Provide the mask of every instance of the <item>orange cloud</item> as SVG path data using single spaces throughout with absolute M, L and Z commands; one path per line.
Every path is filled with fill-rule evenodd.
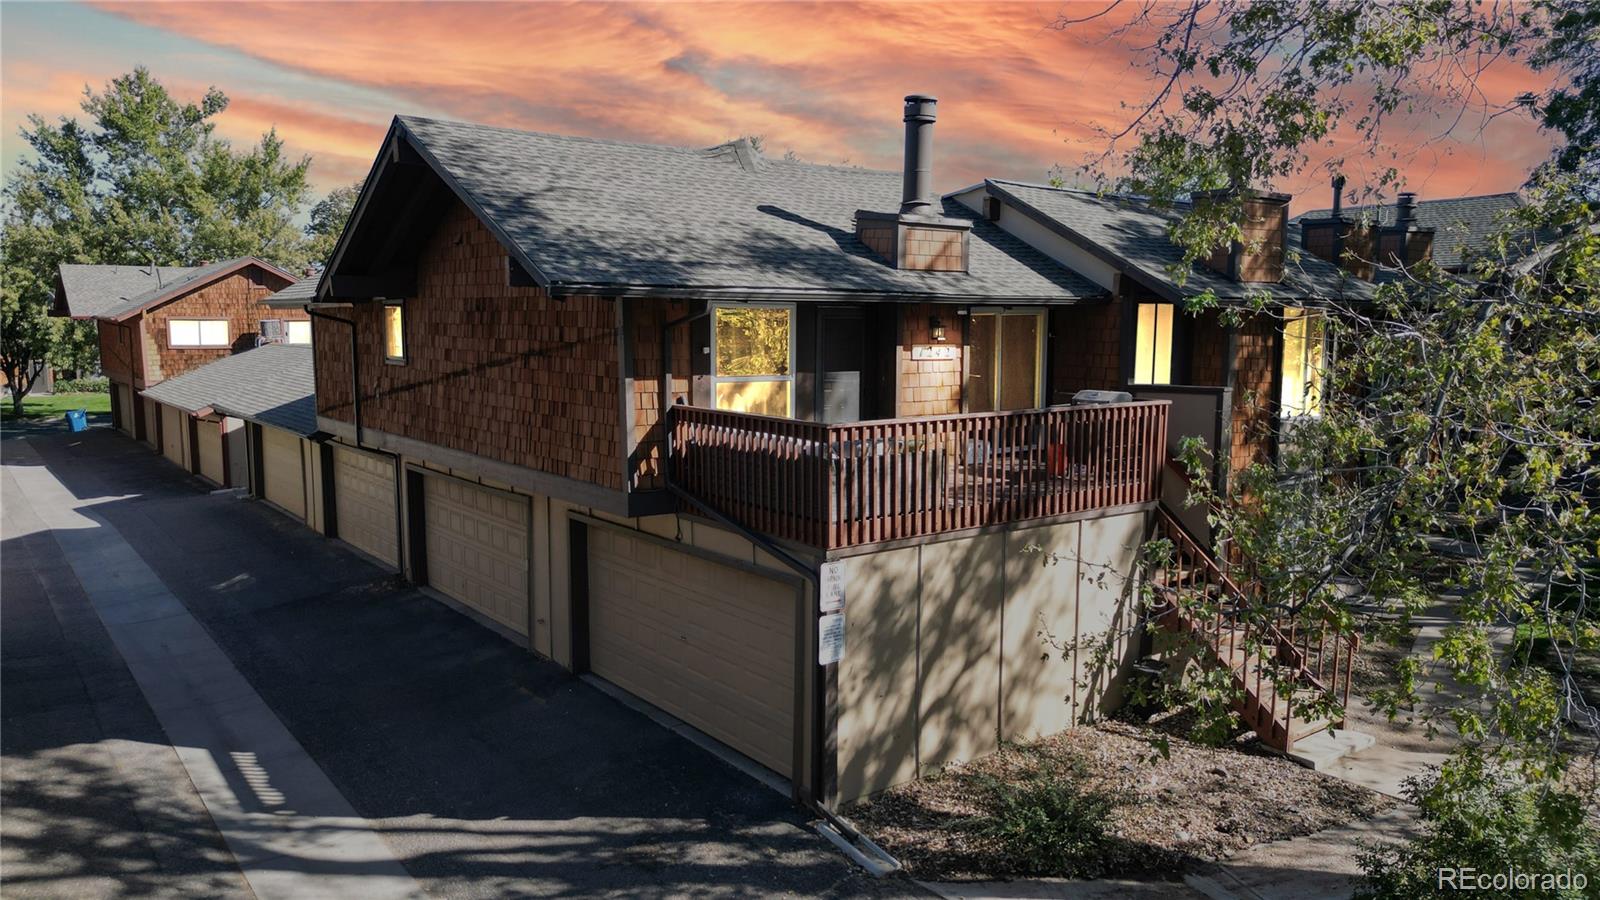
M 987 175 L 1044 179 L 1055 164 L 1074 165 L 1104 145 L 1096 126 L 1119 126 L 1151 88 L 1135 50 L 1112 34 L 1109 16 L 1064 33 L 1047 28 L 1055 9 L 1022 3 L 815 4 L 783 3 L 693 4 L 249 3 L 209 4 L 103 4 L 103 11 L 320 79 L 381 92 L 413 112 L 549 131 L 682 144 L 709 144 L 740 134 L 763 134 L 772 150 L 792 149 L 806 159 L 893 168 L 899 161 L 899 97 L 914 90 L 941 96 L 937 183 L 951 189 Z M 1431 124 L 1423 112 L 1397 123 L 1406 139 L 1385 148 L 1430 195 L 1512 189 L 1550 146 L 1522 121 L 1498 120 L 1474 140 L 1429 141 Z M 384 123 L 287 98 L 254 96 L 247 85 L 219 85 L 238 97 L 231 115 L 255 129 L 274 121 L 285 138 L 329 160 L 342 179 L 369 161 Z M 1540 84 L 1522 65 L 1502 60 L 1482 80 L 1489 93 L 1509 96 Z M 1326 199 L 1325 175 L 1313 170 L 1281 188 Z M 1345 137 L 1313 155 L 1313 162 L 1349 149 Z M 1359 161 L 1375 174 L 1386 161 Z

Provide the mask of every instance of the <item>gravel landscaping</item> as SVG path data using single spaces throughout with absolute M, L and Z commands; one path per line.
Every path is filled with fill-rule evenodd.
M 1008 746 L 983 759 L 950 768 L 940 774 L 896 788 L 845 810 L 845 814 L 918 878 L 940 880 L 1153 875 L 1175 878 L 1195 862 L 1226 858 L 1253 845 L 1308 834 L 1380 812 L 1396 804 L 1391 798 L 1313 771 L 1263 750 L 1252 738 L 1216 749 L 1183 740 L 1183 717 L 1170 715 L 1152 725 L 1115 720 L 1073 729 L 1030 744 Z M 1041 863 L 1039 853 L 1021 853 L 983 826 L 995 807 L 995 786 L 1035 784 L 1039 772 L 1058 772 L 1077 792 L 1110 800 L 1103 844 L 1066 862 Z M 1170 753 L 1162 759 L 1152 742 L 1165 736 Z

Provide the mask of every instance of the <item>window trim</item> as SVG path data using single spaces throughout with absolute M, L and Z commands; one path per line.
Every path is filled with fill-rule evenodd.
M 1032 316 L 1038 320 L 1035 345 L 1036 373 L 1032 406 L 1027 409 L 1044 409 L 1049 361 L 1047 357 L 1049 324 L 1048 307 L 1010 307 L 987 309 L 973 307 L 967 312 L 968 326 L 967 333 L 963 335 L 961 391 L 961 408 L 964 413 L 970 411 L 970 401 L 967 386 L 971 376 L 970 321 L 981 316 L 992 316 L 996 318 L 994 357 L 995 371 L 990 379 L 992 394 L 990 401 L 991 412 L 1004 412 L 998 408 L 1001 383 L 999 373 L 1004 364 L 1004 353 L 999 318 L 1009 316 Z
M 226 319 L 201 319 L 190 316 L 175 316 L 166 321 L 168 350 L 225 350 L 233 346 L 233 323 Z M 208 322 L 221 322 L 224 337 L 221 344 L 209 344 L 201 342 L 190 344 L 179 344 L 172 340 L 172 326 L 174 322 L 195 322 L 194 334 L 197 341 L 205 335 L 204 325 Z
M 380 299 L 383 310 L 381 321 L 381 339 L 380 348 L 386 365 L 406 365 L 409 361 L 409 329 L 407 325 L 405 312 L 406 304 L 404 299 Z M 388 311 L 391 307 L 400 311 L 400 333 L 401 356 L 389 356 Z
M 709 304 L 710 334 L 709 395 L 710 409 L 721 409 L 717 405 L 718 386 L 723 383 L 748 383 L 781 381 L 787 384 L 789 419 L 797 419 L 795 372 L 797 360 L 798 306 L 794 303 L 753 301 L 749 302 L 715 301 Z M 733 309 L 764 308 L 785 310 L 789 313 L 788 370 L 787 375 L 727 376 L 718 375 L 717 311 L 724 308 Z

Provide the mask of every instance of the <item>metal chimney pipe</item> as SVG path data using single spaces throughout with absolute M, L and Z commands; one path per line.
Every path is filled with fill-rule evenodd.
M 1412 192 L 1403 192 L 1398 195 L 1396 222 L 1397 226 L 1406 227 L 1415 223 L 1415 209 L 1416 195 Z
M 932 143 L 937 101 L 934 97 L 914 94 L 904 97 L 905 142 L 902 203 L 900 215 L 935 215 L 932 181 Z
M 1333 178 L 1332 183 L 1333 194 L 1331 215 L 1336 218 L 1340 216 L 1342 212 L 1342 193 L 1346 183 L 1346 178 L 1342 175 L 1338 175 Z

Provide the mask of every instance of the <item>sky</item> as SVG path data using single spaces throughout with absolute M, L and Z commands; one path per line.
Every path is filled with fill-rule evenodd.
M 706 147 L 740 135 L 761 135 L 770 154 L 791 150 L 807 161 L 897 169 L 902 149 L 901 97 L 926 92 L 940 97 L 935 153 L 935 187 L 949 191 L 991 176 L 1044 182 L 1059 165 L 1070 170 L 1104 145 L 1097 128 L 1120 128 L 1152 87 L 1136 46 L 1111 34 L 1104 18 L 1065 32 L 1048 27 L 1060 12 L 1093 12 L 1095 4 L 938 2 L 912 3 L 581 3 L 0 3 L 0 149 L 7 171 L 24 147 L 17 133 L 29 114 L 76 115 L 82 92 L 142 64 L 182 99 L 197 99 L 212 85 L 232 98 L 216 130 L 237 144 L 252 143 L 273 126 L 293 153 L 313 156 L 312 179 L 319 193 L 365 175 L 393 114 L 412 114 L 606 138 Z M 1385 145 L 1422 199 L 1515 190 L 1551 144 L 1524 119 L 1501 116 L 1482 130 L 1471 121 L 1448 136 L 1441 112 L 1422 109 L 1400 116 Z M 1498 64 L 1482 82 L 1493 103 L 1543 84 L 1517 63 Z M 1274 188 L 1296 194 L 1291 212 L 1328 205 L 1326 174 L 1313 170 Z

